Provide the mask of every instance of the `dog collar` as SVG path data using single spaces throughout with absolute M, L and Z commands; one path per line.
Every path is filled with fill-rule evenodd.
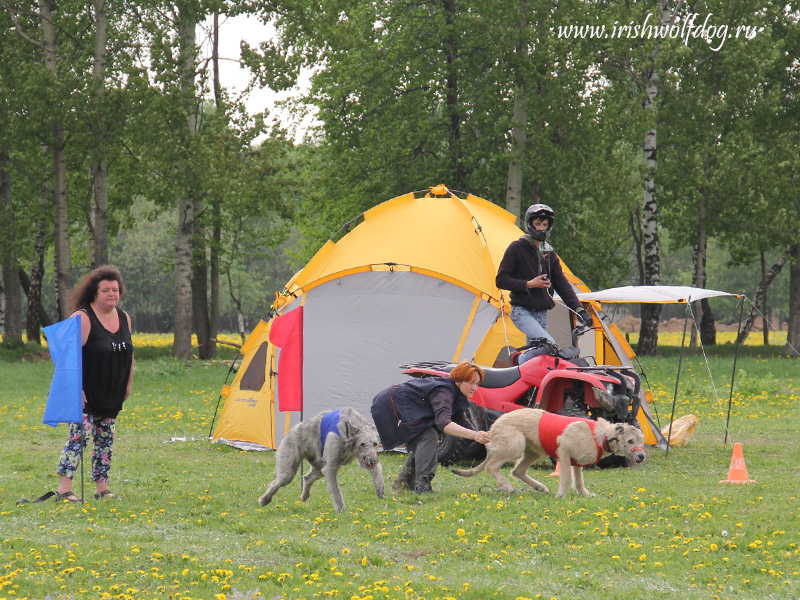
M 611 449 L 609 444 L 609 440 L 607 436 L 605 436 L 603 440 L 601 445 L 602 449 L 606 452 L 613 453 L 612 449 Z M 615 439 L 617 438 L 613 438 L 611 439 Z

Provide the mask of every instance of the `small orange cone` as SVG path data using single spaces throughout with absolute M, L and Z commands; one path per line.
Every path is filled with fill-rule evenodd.
M 755 480 L 749 479 L 745 461 L 743 455 L 741 443 L 734 443 L 733 452 L 727 479 L 726 480 L 722 480 L 718 483 L 742 484 L 749 483 L 755 483 Z
M 561 462 L 557 461 L 555 466 L 555 470 L 547 477 L 560 477 L 560 463 Z

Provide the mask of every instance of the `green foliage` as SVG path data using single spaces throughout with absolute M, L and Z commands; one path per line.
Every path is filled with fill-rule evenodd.
M 172 319 L 173 212 L 178 198 L 197 200 L 203 239 L 195 239 L 194 264 L 217 259 L 251 319 L 262 315 L 274 292 L 341 226 L 381 201 L 441 183 L 502 205 L 506 194 L 516 99 L 525 111 L 522 203 L 547 201 L 558 213 L 553 243 L 565 262 L 593 289 L 638 280 L 634 251 L 643 177 L 654 176 L 660 226 L 675 248 L 691 247 L 698 239 L 697 209 L 705 207 L 707 233 L 740 270 L 726 280 L 722 257 L 709 262 L 709 280 L 746 284 L 759 253 L 781 251 L 795 242 L 800 220 L 798 197 L 799 32 L 796 8 L 772 2 L 711 0 L 679 5 L 678 23 L 711 15 L 712 24 L 758 28 L 753 38 L 730 37 L 717 49 L 701 38 L 655 39 L 650 36 L 563 36 L 571 26 L 617 27 L 660 23 L 657 2 L 550 3 L 472 0 L 431 3 L 368 3 L 352 0 L 153 1 L 105 5 L 110 19 L 102 100 L 91 74 L 96 28 L 92 9 L 74 0 L 52 4 L 59 34 L 57 76 L 46 69 L 38 46 L 19 35 L 40 36 L 40 17 L 28 2 L 5 0 L 0 17 L 0 151 L 8 154 L 15 223 L 3 226 L 1 252 L 29 271 L 37 232 L 52 231 L 52 158 L 41 150 L 52 142 L 54 121 L 65 125 L 73 275 L 83 274 L 90 262 L 94 202 L 90 164 L 102 154 L 109 167 L 109 221 L 113 262 L 121 263 L 136 281 L 152 280 L 141 314 L 158 314 L 163 325 Z M 297 103 L 316 114 L 318 125 L 298 147 L 281 130 L 264 126 L 269 114 L 250 115 L 226 90 L 213 97 L 208 63 L 195 63 L 195 86 L 182 86 L 179 23 L 188 18 L 200 23 L 213 12 L 248 15 L 276 25 L 280 37 L 242 48 L 242 63 L 254 71 L 253 85 L 287 90 L 304 67 L 313 71 L 311 89 Z M 646 173 L 641 148 L 646 130 L 658 127 L 658 172 Z M 657 73 L 659 95 L 652 109 L 644 112 L 645 83 L 652 72 Z M 680 254 L 681 265 L 664 267 L 684 280 L 692 259 Z M 140 246 L 147 258 L 137 262 L 130 245 Z M 785 303 L 781 287 L 771 297 Z M 195 129 L 188 128 L 191 114 L 198 116 Z
M 227 365 L 221 362 L 185 362 L 167 358 L 138 361 L 133 394 L 119 418 L 110 486 L 123 497 L 117 501 L 95 501 L 87 474 L 85 505 L 48 502 L 15 506 L 16 498 L 36 496 L 56 486 L 55 467 L 66 437 L 65 425 L 52 430 L 40 422 L 52 367 L 47 363 L 0 363 L 0 379 L 21 382 L 6 389 L 0 405 L 1 449 L 7 476 L 0 481 L 2 496 L 0 555 L 5 566 L 4 594 L 22 599 L 55 596 L 163 598 L 310 598 L 315 596 L 393 598 L 569 598 L 583 596 L 632 599 L 664 592 L 689 599 L 761 597 L 794 599 L 800 586 L 796 476 L 786 465 L 785 449 L 797 430 L 799 383 L 793 361 L 740 357 L 741 376 L 733 402 L 728 446 L 722 446 L 728 387 L 721 382 L 722 404 L 716 400 L 702 361 L 686 359 L 676 416 L 694 412 L 701 420 L 688 447 L 651 451 L 649 462 L 638 470 L 587 470 L 586 483 L 595 496 L 559 498 L 526 490 L 517 494 L 499 493 L 485 473 L 465 481 L 439 468 L 431 496 L 388 493 L 384 501 L 376 498 L 368 475 L 351 464 L 339 472 L 347 508 L 340 515 L 333 512 L 323 481 L 318 481 L 308 502 L 300 503 L 298 481 L 282 489 L 270 505 L 261 509 L 256 502 L 273 474 L 274 453 L 245 453 L 205 442 Z M 671 357 L 645 361 L 663 425 L 671 407 L 676 361 Z M 757 484 L 723 485 L 731 459 L 731 442 L 742 442 L 749 475 Z M 381 454 L 387 485 L 402 465 L 403 455 Z M 531 474 L 554 490 L 550 463 L 535 464 Z M 729 358 L 712 358 L 715 377 L 724 376 Z
M 112 261 L 122 272 L 126 285 L 122 306 L 132 317 L 134 329 L 141 332 L 165 332 L 171 330 L 174 312 L 172 297 L 174 231 L 175 227 L 153 203 L 141 199 L 134 203 L 130 221 L 116 238 L 111 250 Z M 267 213 L 264 218 L 251 217 L 228 221 L 229 225 L 222 230 L 223 270 L 220 298 L 221 330 L 236 331 L 236 307 L 231 300 L 231 293 L 242 302 L 246 332 L 265 314 L 275 295 L 295 272 L 288 264 L 283 240 L 287 234 Z
M 758 29 L 758 34 L 748 40 L 732 36 L 716 53 L 706 44 L 692 44 L 674 54 L 670 65 L 675 73 L 663 94 L 663 148 L 659 182 L 663 206 L 662 220 L 676 240 L 691 244 L 696 240 L 696 221 L 699 202 L 704 202 L 708 217 L 706 225 L 709 235 L 722 241 L 738 265 L 757 258 L 759 250 L 784 249 L 794 239 L 789 232 L 800 216 L 797 203 L 791 198 L 797 194 L 790 172 L 797 169 L 792 160 L 786 161 L 788 147 L 797 144 L 796 130 L 784 127 L 784 102 L 776 88 L 769 84 L 778 69 L 785 68 L 786 57 L 781 51 L 782 7 L 771 5 L 761 10 L 762 3 L 705 2 L 700 8 L 712 14 L 718 23 L 745 24 Z M 789 70 L 784 72 L 784 77 L 791 77 Z

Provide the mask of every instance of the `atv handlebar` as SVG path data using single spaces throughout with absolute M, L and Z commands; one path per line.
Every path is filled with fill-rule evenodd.
M 587 326 L 581 323 L 579 323 L 572 331 L 571 335 L 572 345 L 577 347 L 578 340 L 582 335 L 591 330 L 599 329 L 596 327 Z

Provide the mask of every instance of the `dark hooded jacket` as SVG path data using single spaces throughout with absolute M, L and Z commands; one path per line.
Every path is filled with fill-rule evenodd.
M 534 244 L 529 236 L 523 236 L 508 246 L 499 266 L 496 278 L 497 288 L 510 291 L 510 300 L 512 305 L 519 306 L 535 311 L 551 310 L 555 304 L 550 294 L 554 288 L 566 305 L 577 312 L 583 308 L 572 287 L 563 272 L 558 256 L 552 250 L 544 254 Z M 548 274 L 552 288 L 527 288 L 527 281 L 543 274 Z
M 371 413 L 384 449 L 389 450 L 407 443 L 427 428 L 434 427 L 440 432 L 447 423 L 452 421 L 470 429 L 474 429 L 466 417 L 469 410 L 469 401 L 452 379 L 444 377 L 432 377 L 421 379 L 414 379 L 384 389 L 375 396 L 371 408 Z M 434 404 L 439 408 L 438 414 Z M 436 401 L 431 400 L 436 396 Z

